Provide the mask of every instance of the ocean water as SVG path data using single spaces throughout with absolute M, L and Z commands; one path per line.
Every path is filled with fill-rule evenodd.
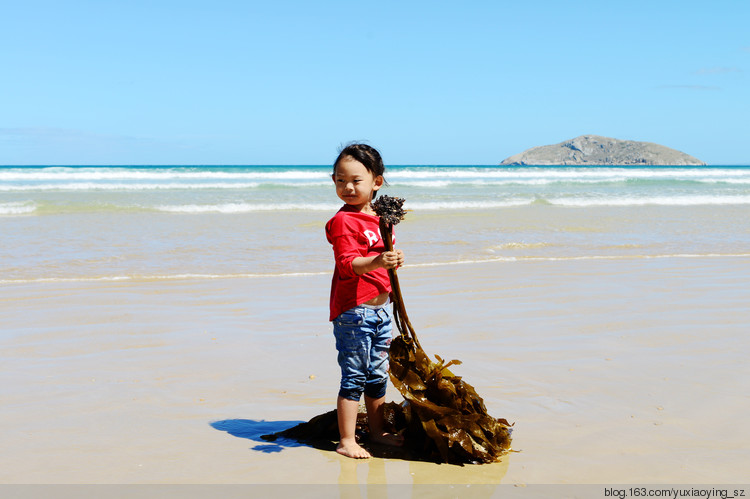
M 330 250 L 323 233 L 323 224 L 341 206 L 330 179 L 330 166 L 272 166 L 74 167 L 0 167 L 0 284 L 53 280 L 220 278 L 331 272 Z M 448 265 L 494 260 L 510 262 L 535 259 L 730 258 L 750 255 L 750 166 L 674 167 L 508 167 L 486 166 L 388 166 L 384 194 L 406 198 L 407 219 L 396 228 L 398 243 L 407 254 L 407 265 Z

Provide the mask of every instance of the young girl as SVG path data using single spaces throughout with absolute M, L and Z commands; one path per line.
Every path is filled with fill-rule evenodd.
M 379 220 L 370 203 L 385 182 L 383 161 L 377 150 L 364 144 L 352 144 L 342 150 L 335 162 L 332 176 L 338 196 L 345 204 L 326 225 L 326 237 L 333 247 L 335 262 L 330 301 L 330 319 L 333 325 L 342 377 L 337 403 L 338 424 L 341 438 L 336 451 L 351 458 L 369 458 L 370 454 L 355 441 L 355 430 L 360 397 L 364 392 L 371 438 L 375 442 L 393 445 L 402 445 L 402 439 L 383 430 L 383 407 L 388 376 L 388 350 L 392 335 L 391 315 L 388 307 L 391 288 L 387 269 L 397 268 L 404 263 L 404 255 L 400 250 L 386 251 L 379 232 Z

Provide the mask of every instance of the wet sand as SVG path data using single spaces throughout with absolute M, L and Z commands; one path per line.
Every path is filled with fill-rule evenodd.
M 2 352 L 0 419 L 4 426 L 0 466 L 0 483 L 332 483 L 486 483 L 490 484 L 681 483 L 748 483 L 750 455 L 750 376 L 748 326 L 750 319 L 750 257 L 671 257 L 505 262 L 403 268 L 400 274 L 407 311 L 427 353 L 464 362 L 453 370 L 477 388 L 492 415 L 514 421 L 513 452 L 498 464 L 462 467 L 387 459 L 356 461 L 310 447 L 261 441 L 258 435 L 279 430 L 332 409 L 339 380 L 327 315 L 328 275 L 212 279 L 19 283 L 0 285 L 1 348 Z M 388 399 L 400 401 L 400 395 L 390 386 Z

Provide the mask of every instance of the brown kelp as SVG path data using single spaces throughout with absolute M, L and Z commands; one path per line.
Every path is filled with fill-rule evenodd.
M 422 348 L 406 313 L 396 269 L 388 271 L 391 282 L 394 318 L 399 334 L 391 343 L 389 354 L 391 380 L 406 401 L 402 406 L 408 429 L 407 440 L 418 435 L 420 426 L 424 436 L 424 451 L 430 454 L 438 454 L 444 462 L 457 463 L 477 462 L 486 463 L 495 461 L 510 449 L 510 424 L 504 419 L 496 419 L 489 415 L 482 399 L 472 386 L 450 371 L 449 366 L 461 364 L 456 359 L 446 362 L 436 354 L 437 361 L 432 361 Z M 392 227 L 404 218 L 403 199 L 382 196 L 372 205 L 380 218 L 380 231 L 387 250 L 392 251 Z
M 450 371 L 449 366 L 461 364 L 458 360 L 445 361 L 436 354 L 434 361 L 424 352 L 406 313 L 396 269 L 391 269 L 389 275 L 392 287 L 393 315 L 399 335 L 393 339 L 389 350 L 390 378 L 405 400 L 402 404 L 387 403 L 385 407 L 385 430 L 403 433 L 406 446 L 373 453 L 386 457 L 398 457 L 458 464 L 495 462 L 510 449 L 511 425 L 504 419 L 496 419 L 489 415 L 482 399 L 472 386 Z M 278 433 L 261 437 L 267 440 L 283 437 L 305 442 L 322 449 L 333 449 L 331 442 L 338 439 L 337 419 L 335 410 Z M 404 218 L 404 199 L 382 196 L 372 205 L 380 219 L 380 231 L 387 250 L 392 251 L 392 228 Z M 366 414 L 360 413 L 357 424 L 357 433 L 366 439 L 368 432 Z

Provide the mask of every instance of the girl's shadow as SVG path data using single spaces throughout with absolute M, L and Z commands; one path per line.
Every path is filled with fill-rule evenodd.
M 230 419 L 209 423 L 213 428 L 239 438 L 244 438 L 260 443 L 250 449 L 266 453 L 277 453 L 286 448 L 309 446 L 323 450 L 335 450 L 336 446 L 332 441 L 324 439 L 303 442 L 283 436 L 283 432 L 304 422 L 301 421 L 274 421 L 239 419 Z
M 319 415 L 306 422 L 290 421 L 280 421 L 276 422 L 236 419 L 213 422 L 211 426 L 216 429 L 240 438 L 245 438 L 261 443 L 251 449 L 268 453 L 281 452 L 284 448 L 306 446 L 325 451 L 336 451 L 339 435 L 336 409 L 323 414 Z M 363 442 L 370 453 L 375 457 L 434 461 L 434 458 L 423 456 L 424 452 L 420 452 L 412 446 L 394 447 L 379 444 L 369 441 L 369 432 L 366 413 L 361 412 L 358 416 L 356 429 L 359 441 Z M 391 403 L 386 406 L 386 412 L 390 412 L 395 404 Z M 385 428 L 395 434 L 397 428 L 393 426 Z M 386 425 L 391 418 L 386 418 Z M 423 442 L 422 438 L 417 442 Z

